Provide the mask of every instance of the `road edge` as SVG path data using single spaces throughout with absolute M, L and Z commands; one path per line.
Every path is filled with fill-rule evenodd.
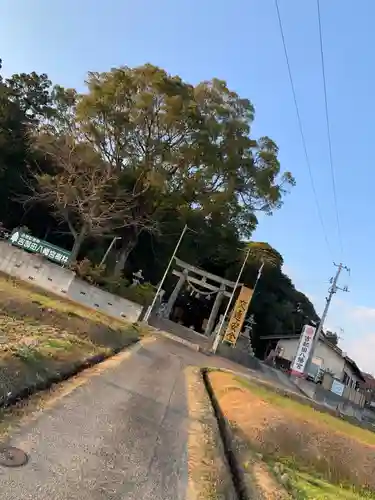
M 238 500 L 250 500 L 255 492 L 250 486 L 251 482 L 250 482 L 246 472 L 241 465 L 241 458 L 236 447 L 235 440 L 230 426 L 221 408 L 210 380 L 209 375 L 214 370 L 210 369 L 202 369 L 202 374 L 205 386 L 207 392 L 216 417 L 218 427 L 221 437 L 226 458 L 232 477 L 233 484 Z
M 203 380 L 201 368 L 195 367 L 187 367 L 185 373 L 187 390 L 189 417 L 189 427 L 187 452 L 188 456 L 188 477 L 187 500 L 239 500 L 233 485 L 231 474 L 226 458 L 217 421 Z
M 62 383 L 70 380 L 70 379 L 79 375 L 84 371 L 104 363 L 112 358 L 130 350 L 146 340 L 146 338 L 129 338 L 127 343 L 120 347 L 111 349 L 110 352 L 97 354 L 86 358 L 58 372 L 50 373 L 48 377 L 30 385 L 25 386 L 20 390 L 16 392 L 8 394 L 6 398 L 0 399 L 0 409 L 7 408 L 24 401 L 40 392 L 50 389 L 53 385 Z

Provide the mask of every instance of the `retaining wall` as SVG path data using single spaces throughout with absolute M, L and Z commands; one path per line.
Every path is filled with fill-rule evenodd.
M 45 290 L 64 297 L 75 302 L 117 318 L 132 322 L 137 321 L 141 313 L 142 309 L 141 305 L 107 292 L 89 284 L 76 277 L 75 273 L 69 270 L 51 262 L 42 256 L 29 253 L 21 249 L 16 248 L 4 241 L 0 241 L 0 270 L 4 273 L 35 285 Z
M 176 323 L 168 319 L 158 317 L 154 314 L 151 314 L 149 320 L 149 324 L 154 327 L 168 332 L 198 345 L 204 350 L 209 350 L 212 346 L 213 336 L 208 337 L 202 334 L 200 334 L 182 325 Z M 253 356 L 252 356 L 242 347 L 241 336 L 238 343 L 235 348 L 224 344 L 220 343 L 218 347 L 217 354 L 241 365 L 254 370 L 261 370 L 261 366 L 259 360 Z

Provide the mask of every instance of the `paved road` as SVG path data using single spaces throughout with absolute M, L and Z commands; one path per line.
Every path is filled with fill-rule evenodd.
M 58 500 L 141 499 L 184 499 L 187 485 L 186 451 L 187 433 L 187 412 L 183 371 L 191 356 L 190 350 L 162 339 L 141 348 L 128 359 L 97 376 L 65 397 L 52 408 L 44 413 L 30 426 L 22 429 L 12 440 L 11 444 L 30 451 L 30 461 L 26 466 L 18 469 L 0 468 L 0 498 L 10 500 L 23 499 Z
M 76 498 L 81 500 L 124 499 L 182 500 L 186 498 L 187 478 L 187 450 L 188 411 L 186 400 L 184 372 L 185 366 L 213 364 L 214 360 L 170 340 L 160 339 L 141 347 L 127 359 L 95 376 L 39 415 L 36 421 L 25 426 L 12 437 L 10 444 L 29 452 L 30 460 L 25 467 L 14 469 L 0 468 L 0 499 L 15 500 L 69 500 Z M 218 359 L 214 363 L 223 366 L 234 367 Z
M 293 392 L 300 395 L 302 394 L 300 390 L 291 380 L 288 375 L 277 369 L 268 366 L 264 363 L 262 363 L 261 366 L 262 371 L 254 373 L 253 376 L 254 376 L 270 383 L 274 386 Z
M 41 413 L 35 421 L 24 426 L 12 438 L 10 444 L 29 452 L 30 460 L 25 467 L 14 469 L 0 468 L 0 499 L 13 500 L 70 500 L 74 498 L 81 500 L 125 499 L 149 500 L 185 500 L 187 485 L 187 444 L 188 414 L 184 373 L 186 365 L 213 365 L 235 369 L 240 367 L 221 359 L 209 357 L 169 340 L 159 339 L 141 347 L 128 358 L 97 375 Z

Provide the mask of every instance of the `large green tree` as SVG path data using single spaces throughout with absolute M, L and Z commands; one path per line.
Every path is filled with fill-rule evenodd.
M 8 84 L 0 75 L 0 195 L 2 202 L 0 205 L 0 219 L 3 224 L 7 225 L 18 219 L 22 213 L 22 209 L 13 202 L 12 194 L 24 190 L 24 184 L 22 180 L 27 170 L 28 145 L 27 140 L 27 120 L 23 110 Z M 12 216 L 12 212 L 16 216 L 14 220 Z
M 29 74 L 26 73 L 16 74 L 5 80 L 5 84 L 8 90 L 10 102 L 16 102 L 23 114 L 26 120 L 34 125 L 45 122 L 53 111 L 51 98 L 52 90 L 52 83 L 46 74 L 39 74 L 33 72 Z
M 17 224 L 23 225 L 35 222 L 34 229 L 40 228 L 43 232 L 43 225 L 54 223 L 45 207 L 43 211 L 30 207 L 25 208 L 19 201 L 29 194 L 29 188 L 32 176 L 32 170 L 36 167 L 34 155 L 30 147 L 30 135 L 42 123 L 46 121 L 51 110 L 51 83 L 45 74 L 39 75 L 34 72 L 30 74 L 23 73 L 14 75 L 9 78 L 3 78 L 0 73 L 0 195 L 2 202 L 0 206 L 0 220 L 6 227 L 10 228 Z
M 55 95 L 55 108 L 58 112 L 53 123 L 56 133 L 66 129 L 79 141 L 90 143 L 110 169 L 118 175 L 119 183 L 131 198 L 133 223 L 117 233 L 123 240 L 115 268 L 116 275 L 120 273 L 131 250 L 136 244 L 141 231 L 159 231 L 159 221 L 172 209 L 184 218 L 194 211 L 206 220 L 216 217 L 244 236 L 249 236 L 257 223 L 257 210 L 269 212 L 280 207 L 285 190 L 295 182 L 290 173 L 281 174 L 277 146 L 271 139 L 265 137 L 257 141 L 251 137 L 251 125 L 254 113 L 251 103 L 229 90 L 224 82 L 216 79 L 193 86 L 155 66 L 147 65 L 135 68 L 122 67 L 103 73 L 90 73 L 87 81 L 88 91 L 82 95 L 59 88 Z
M 291 174 L 281 172 L 276 144 L 269 138 L 256 139 L 252 133 L 254 110 L 250 102 L 231 91 L 223 81 L 213 80 L 193 86 L 151 64 L 136 68 L 119 68 L 103 73 L 90 73 L 85 93 L 59 86 L 52 87 L 47 75 L 21 73 L 0 81 L 0 218 L 10 230 L 17 225 L 28 225 L 34 234 L 73 250 L 72 257 L 89 255 L 98 264 L 113 235 L 123 238 L 117 244 L 118 255 L 109 256 L 108 262 L 119 261 L 114 266 L 116 273 L 121 273 L 126 261 L 125 273 L 129 278 L 134 270 L 143 269 L 147 280 L 155 284 L 159 281 L 185 223 L 190 227 L 179 250 L 180 257 L 215 274 L 235 280 L 249 246 L 251 251 L 241 280 L 248 286 L 253 287 L 261 264 L 265 263 L 250 310 L 255 316 L 255 347 L 261 336 L 298 332 L 306 321 L 318 320 L 313 305 L 282 271 L 283 257 L 267 243 L 250 241 L 260 211 L 270 213 L 281 206 L 285 193 L 294 182 Z M 16 203 L 16 199 L 39 201 L 33 205 Z

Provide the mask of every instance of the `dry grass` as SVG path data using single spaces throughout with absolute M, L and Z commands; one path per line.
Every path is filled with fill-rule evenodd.
M 115 328 L 123 328 L 126 322 L 110 317 L 103 313 L 85 307 L 63 298 L 56 296 L 30 284 L 5 275 L 0 272 L 0 310 L 10 315 L 15 314 L 22 317 L 27 316 L 29 311 L 35 317 L 36 310 L 35 305 L 39 306 L 39 315 L 51 309 L 55 314 L 59 314 L 70 317 L 76 317 L 84 319 L 88 319 L 96 323 Z
M 308 406 L 284 397 L 277 393 L 226 373 L 212 372 L 209 377 L 216 393 L 222 410 L 232 425 L 239 444 L 263 455 L 267 462 L 279 461 L 288 467 L 288 474 L 310 474 L 315 478 L 319 477 L 322 482 L 319 487 L 324 483 L 329 484 L 332 489 L 336 489 L 336 498 L 375 498 L 375 496 L 364 496 L 360 493 L 342 489 L 334 485 L 345 485 L 359 489 L 370 489 L 375 492 L 375 435 L 369 431 L 358 428 L 329 415 L 319 412 Z M 298 491 L 303 494 L 301 485 L 305 480 L 303 476 L 297 475 L 293 478 Z M 305 496 L 295 498 L 332 498 L 329 496 Z
M 139 338 L 140 332 L 134 327 L 123 322 L 51 295 L 16 280 L 0 276 L 0 402 L 5 403 L 11 396 L 27 389 L 31 390 L 42 382 L 46 382 L 59 374 L 68 372 L 82 364 L 87 358 L 106 356 L 128 345 Z
M 367 444 L 371 444 L 375 445 L 375 433 L 358 425 L 353 424 L 343 419 L 333 416 L 332 414 L 321 409 L 321 411 L 317 410 L 306 401 L 306 405 L 290 397 L 285 396 L 276 390 L 272 390 L 272 385 L 269 390 L 261 385 L 257 385 L 241 378 L 236 378 L 237 382 L 243 387 L 248 387 L 252 393 L 257 395 L 264 401 L 284 409 L 303 419 L 318 421 L 337 431 L 341 432 Z

